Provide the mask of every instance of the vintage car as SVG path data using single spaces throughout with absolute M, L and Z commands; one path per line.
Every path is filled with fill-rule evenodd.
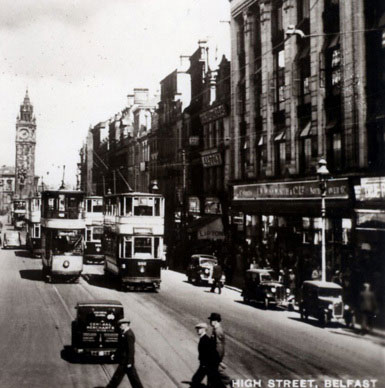
M 215 256 L 206 254 L 195 254 L 191 256 L 189 264 L 187 268 L 186 274 L 189 282 L 196 284 L 202 284 L 204 283 L 209 284 L 213 284 L 213 276 L 212 278 L 213 267 L 218 263 L 218 259 Z M 225 281 L 225 276 L 223 273 L 221 280 L 222 286 L 224 285 Z
M 308 319 L 310 316 L 318 319 L 322 325 L 327 325 L 329 322 L 342 319 L 345 315 L 344 312 L 350 307 L 343 304 L 342 293 L 342 287 L 336 283 L 323 281 L 312 281 L 304 281 L 301 289 L 301 293 L 299 307 L 301 319 Z
M 243 298 L 245 303 L 254 302 L 263 303 L 264 308 L 268 308 L 270 304 L 278 305 L 282 305 L 286 302 L 287 297 L 290 293 L 290 290 L 285 288 L 283 284 L 275 280 L 275 275 L 273 270 L 269 269 L 250 269 L 246 271 L 245 278 L 245 284 L 242 293 Z
M 112 300 L 97 300 L 89 302 L 79 302 L 76 306 L 77 313 L 76 318 L 72 323 L 71 327 L 72 331 L 72 341 L 71 346 L 74 354 L 80 356 L 89 356 L 104 357 L 114 355 L 117 349 L 119 334 L 118 320 L 124 317 L 123 305 L 118 301 Z
M 20 232 L 16 231 L 11 231 L 9 230 L 5 232 L 3 238 L 3 248 L 18 248 L 22 246 Z

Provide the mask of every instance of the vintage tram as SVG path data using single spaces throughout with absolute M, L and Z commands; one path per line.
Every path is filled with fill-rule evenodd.
M 93 262 L 100 263 L 104 261 L 104 254 L 102 248 L 103 222 L 103 197 L 95 196 L 87 196 L 84 203 L 85 221 L 86 228 L 85 232 L 84 255 L 84 262 L 86 263 Z
M 41 231 L 42 235 L 42 270 L 43 278 L 47 281 L 51 281 L 54 279 L 62 279 L 66 281 L 77 281 L 81 274 L 83 267 L 83 251 L 85 222 L 83 210 L 84 193 L 79 191 L 74 191 L 60 189 L 42 191 Z
M 15 199 L 12 201 L 11 212 L 12 224 L 16 230 L 22 230 L 25 224 L 26 206 L 26 200 L 24 199 Z
M 103 247 L 105 255 L 105 275 L 114 275 L 119 289 L 151 289 L 155 290 L 159 289 L 161 281 L 161 266 L 163 257 L 164 211 L 164 198 L 159 194 L 131 192 L 122 194 L 109 195 L 105 196 L 104 211 L 104 224 Z
M 30 252 L 33 257 L 40 256 L 42 252 L 41 247 L 41 226 L 40 222 L 41 218 L 41 196 L 33 196 L 28 199 L 27 202 L 26 214 L 25 218 L 26 222 L 26 245 Z

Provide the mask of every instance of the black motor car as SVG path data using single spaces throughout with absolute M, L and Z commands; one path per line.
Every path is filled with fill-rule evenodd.
M 77 313 L 76 318 L 72 323 L 72 351 L 77 355 L 94 356 L 101 357 L 113 355 L 117 350 L 119 334 L 118 320 L 124 317 L 123 305 L 118 301 L 112 300 L 98 300 L 89 302 L 79 302 L 76 306 Z
M 342 287 L 336 283 L 323 281 L 304 281 L 301 290 L 301 297 L 299 307 L 300 309 L 301 319 L 306 319 L 310 316 L 318 319 L 322 325 L 326 325 L 332 321 L 343 319 L 345 310 L 349 309 L 349 305 L 344 305 L 342 297 Z
M 264 308 L 268 308 L 270 304 L 279 305 L 284 305 L 290 290 L 286 290 L 283 284 L 275 280 L 275 275 L 273 270 L 269 269 L 250 269 L 246 271 L 245 278 L 245 284 L 242 293 L 243 298 L 245 303 L 254 302 L 263 303 Z
M 208 284 L 212 284 L 214 280 L 212 276 L 214 265 L 218 264 L 218 260 L 215 256 L 206 254 L 195 254 L 191 256 L 187 269 L 186 274 L 189 282 L 196 284 L 201 284 L 205 283 Z M 225 281 L 225 275 L 222 275 L 221 282 L 223 287 Z

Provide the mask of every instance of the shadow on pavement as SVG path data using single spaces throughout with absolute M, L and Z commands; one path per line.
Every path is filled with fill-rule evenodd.
M 26 251 L 22 250 L 24 251 L 15 251 L 15 256 L 19 257 L 26 258 L 34 259 L 30 253 L 31 252 Z
M 63 349 L 61 351 L 61 357 L 63 360 L 72 364 L 115 364 L 117 363 L 113 361 L 108 357 L 93 357 L 84 355 L 80 355 L 74 352 L 72 346 L 68 345 L 65 345 Z
M 116 280 L 112 277 L 106 276 L 103 274 L 86 274 L 88 275 L 83 275 L 83 277 L 87 282 L 89 284 L 98 287 L 110 289 L 117 289 L 117 280 Z
M 41 269 L 31 269 L 27 270 L 20 270 L 19 272 L 22 279 L 25 279 L 33 281 L 39 281 L 43 282 L 42 271 Z
M 264 310 L 281 311 L 285 311 L 285 309 L 280 308 L 275 305 L 269 305 L 268 309 L 265 308 L 263 304 L 264 303 L 252 302 L 253 301 L 246 302 L 243 300 L 234 300 L 235 302 L 246 306 L 250 306 L 260 310 Z

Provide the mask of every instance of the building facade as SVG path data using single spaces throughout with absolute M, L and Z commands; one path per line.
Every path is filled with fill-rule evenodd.
M 5 214 L 11 210 L 12 200 L 14 196 L 15 190 L 15 169 L 16 168 L 4 165 L 0 167 L 0 213 Z
M 378 2 L 328 0 L 320 2 L 305 0 L 231 0 L 232 78 L 232 166 L 233 192 L 232 211 L 244 218 L 244 231 L 237 236 L 247 242 L 248 260 L 256 258 L 264 265 L 271 265 L 275 268 L 296 268 L 299 281 L 309 277 L 311 270 L 320 265 L 321 205 L 317 171 L 318 161 L 325 157 L 330 174 L 327 184 L 326 211 L 327 272 L 329 280 L 335 270 L 350 272 L 354 269 L 356 276 L 378 283 L 379 274 L 384 274 L 382 255 L 385 228 L 384 199 L 384 74 L 384 34 L 380 27 L 384 19 L 384 6 Z M 248 263 L 239 263 L 239 266 L 247 267 Z

